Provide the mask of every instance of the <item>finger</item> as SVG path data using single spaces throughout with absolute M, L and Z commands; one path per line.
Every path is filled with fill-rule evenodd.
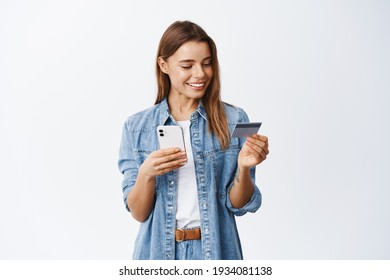
M 186 152 L 179 152 L 177 153 L 171 154 L 167 156 L 165 156 L 160 158 L 161 162 L 161 163 L 174 161 L 180 159 L 187 159 Z
M 258 134 L 254 134 L 250 137 L 247 138 L 252 138 L 263 142 L 266 143 L 267 147 L 268 145 L 268 137 L 263 135 Z
M 261 159 L 261 161 L 265 160 L 267 157 L 268 150 L 266 150 L 262 148 L 259 153 L 259 150 L 258 153 Z
M 151 159 L 152 166 L 157 167 L 165 163 L 173 162 L 179 160 L 183 161 L 187 161 L 187 159 L 186 152 L 182 152 L 178 151 L 180 152 L 176 152 L 173 154 L 164 155 L 160 157 L 156 157 Z
M 160 165 L 155 167 L 155 171 L 156 171 L 158 175 L 162 175 L 169 172 L 181 167 L 187 163 L 187 159 L 179 159 L 177 160 L 176 160 L 160 164 Z
M 257 146 L 264 151 L 266 155 L 269 153 L 268 147 L 268 143 L 266 142 L 264 142 L 260 140 L 255 140 L 255 138 L 249 137 L 247 142 L 248 142 L 256 146 Z M 254 147 L 256 150 L 260 152 L 260 150 L 258 148 Z
M 175 147 L 171 148 L 161 149 L 157 151 L 156 152 L 156 153 L 159 157 L 171 155 L 177 153 L 178 153 L 182 150 L 179 149 L 181 148 Z
M 253 155 L 253 156 L 257 158 L 261 157 L 261 148 L 254 144 L 248 141 L 245 144 L 245 145 L 247 148 L 247 152 Z
M 263 161 L 266 157 L 268 150 L 267 148 L 260 147 L 260 146 L 247 141 L 246 145 L 250 148 L 250 152 L 257 158 L 262 158 Z
M 166 149 L 162 149 L 152 152 L 151 155 L 152 158 L 162 158 L 168 156 L 180 156 L 178 155 L 182 152 L 181 151 L 179 148 L 168 148 Z

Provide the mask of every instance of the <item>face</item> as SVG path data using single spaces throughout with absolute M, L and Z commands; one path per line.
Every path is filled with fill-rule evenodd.
M 171 83 L 170 96 L 176 95 L 192 99 L 200 99 L 205 94 L 207 87 L 208 87 L 213 76 L 213 71 L 211 61 L 211 53 L 207 42 L 202 42 L 190 41 L 185 43 L 171 56 L 166 60 L 164 60 L 160 57 L 158 61 L 160 66 L 161 71 L 169 76 Z

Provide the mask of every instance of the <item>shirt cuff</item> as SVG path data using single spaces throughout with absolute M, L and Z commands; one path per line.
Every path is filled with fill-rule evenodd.
M 129 179 L 122 181 L 123 198 L 124 203 L 127 210 L 127 211 L 131 212 L 127 204 L 127 197 L 132 188 L 134 184 L 135 183 L 131 180 Z
M 251 212 L 253 213 L 257 211 L 260 207 L 262 202 L 262 196 L 259 189 L 253 181 L 252 182 L 254 186 L 254 191 L 251 198 L 249 202 L 242 207 L 240 208 L 235 208 L 232 204 L 230 200 L 229 194 L 230 190 L 232 187 L 234 182 L 231 184 L 228 190 L 227 201 L 227 206 L 230 211 L 234 213 L 233 214 L 237 216 L 241 216 L 247 213 L 247 212 Z

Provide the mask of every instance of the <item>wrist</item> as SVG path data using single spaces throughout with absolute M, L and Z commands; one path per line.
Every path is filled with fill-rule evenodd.
M 237 167 L 237 168 L 239 171 L 244 173 L 249 172 L 250 168 L 251 167 L 242 164 L 241 165 L 239 161 Z
M 145 170 L 141 167 L 139 171 L 138 176 L 140 178 L 145 182 L 147 183 L 148 182 L 154 181 L 155 177 L 155 176 L 150 175 L 146 172 L 143 171 Z

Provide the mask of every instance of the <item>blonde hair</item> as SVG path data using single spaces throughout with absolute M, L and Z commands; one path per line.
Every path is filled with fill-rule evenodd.
M 156 66 L 156 71 L 158 90 L 155 104 L 160 103 L 164 98 L 168 97 L 170 90 L 171 83 L 168 75 L 162 72 L 158 63 L 159 56 L 166 61 L 171 56 L 185 43 L 189 41 L 206 42 L 209 46 L 211 54 L 211 61 L 213 72 L 213 77 L 202 99 L 203 104 L 207 113 L 208 117 L 210 133 L 214 133 L 218 139 L 222 148 L 223 149 L 227 149 L 230 139 L 227 120 L 220 94 L 220 84 L 219 65 L 217 55 L 217 49 L 214 42 L 201 27 L 194 23 L 189 21 L 176 21 L 167 28 L 160 41 L 157 53 Z

